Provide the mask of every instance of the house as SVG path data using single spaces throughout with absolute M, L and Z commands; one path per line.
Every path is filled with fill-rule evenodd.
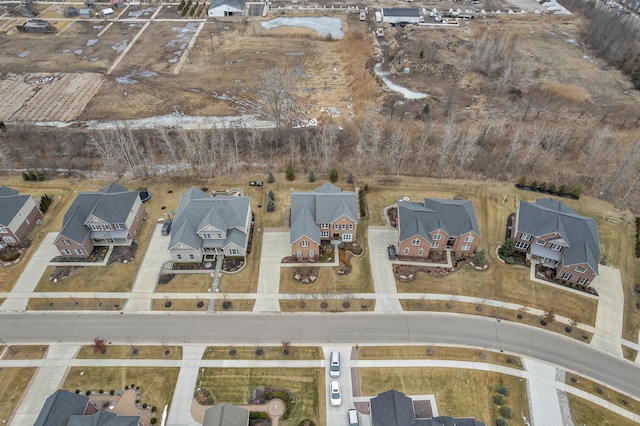
M 239 15 L 243 15 L 245 6 L 245 0 L 213 0 L 211 4 L 208 9 L 208 17 L 219 17 Z
M 342 242 L 350 242 L 354 241 L 357 229 L 358 219 L 357 197 L 354 191 L 344 191 L 329 182 L 317 188 L 314 192 L 295 192 L 291 196 L 290 233 L 290 242 L 292 255 L 301 259 L 319 259 L 319 249 L 322 242 L 327 242 L 331 240 L 338 240 Z
M 252 223 L 252 215 L 249 196 L 212 196 L 193 186 L 182 196 L 172 224 L 169 251 L 174 262 L 199 263 L 215 260 L 219 256 L 242 256 L 246 258 Z
M 555 269 L 556 278 L 565 281 L 584 286 L 589 286 L 598 274 L 598 264 L 600 257 L 600 246 L 598 228 L 594 219 L 579 215 L 560 201 L 550 198 L 538 199 L 533 203 L 521 201 L 517 211 L 513 234 L 514 236 L 515 250 L 525 254 L 528 259 L 534 260 L 545 266 Z
M 93 0 L 86 0 L 84 3 L 85 7 L 88 8 L 94 8 L 95 6 L 95 1 Z
M 475 251 L 480 234 L 472 202 L 464 200 L 430 199 L 426 197 L 423 202 L 413 202 L 405 200 L 398 202 L 398 254 L 402 256 L 422 258 L 426 258 L 431 251 L 439 252 L 452 251 L 458 256 L 469 255 Z
M 43 214 L 30 195 L 21 195 L 17 190 L 4 186 L 0 186 L 0 244 L 16 244 L 22 242 L 33 230 L 37 225 L 42 224 Z
M 106 19 L 113 18 L 115 17 L 114 12 L 112 8 L 106 8 L 101 11 L 102 16 Z
M 24 31 L 31 33 L 54 33 L 55 29 L 48 21 L 40 19 L 31 19 L 23 25 Z
M 79 10 L 72 6 L 70 6 L 65 10 L 64 15 L 66 18 L 75 17 L 79 15 Z
M 119 8 L 124 7 L 124 5 L 123 0 L 110 0 L 110 4 L 112 7 Z
M 79 17 L 82 18 L 88 19 L 93 17 L 93 12 L 91 11 L 92 10 L 87 8 L 83 8 L 79 10 Z
M 96 192 L 81 192 L 74 200 L 64 216 L 62 229 L 53 243 L 64 257 L 86 257 L 91 254 L 94 246 L 127 246 L 131 245 L 145 217 L 146 212 L 139 195 L 139 191 L 131 191 L 115 182 Z
M 430 418 L 416 418 L 412 399 L 401 392 L 394 390 L 389 390 L 378 395 L 370 400 L 370 414 L 372 426 L 485 426 L 485 424 L 472 418 L 455 418 L 447 416 L 441 416 Z
M 137 426 L 141 425 L 140 416 L 118 416 L 114 413 L 103 411 L 99 411 L 94 405 L 90 403 L 88 396 L 81 394 L 72 393 L 65 390 L 58 390 L 48 397 L 33 426 L 93 426 L 98 425 L 121 426 Z
M 422 17 L 418 8 L 382 8 L 382 20 L 384 23 L 397 24 L 409 23 L 412 24 L 418 24 L 421 20 Z
M 208 409 L 204 413 L 204 418 L 202 424 L 204 426 L 247 426 L 249 423 L 249 410 L 226 403 L 220 403 Z

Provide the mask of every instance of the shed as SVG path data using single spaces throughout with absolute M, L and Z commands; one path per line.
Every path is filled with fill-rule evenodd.
M 88 19 L 93 17 L 93 13 L 91 9 L 85 8 L 83 8 L 79 10 L 79 17 Z
M 243 15 L 244 11 L 245 4 L 245 0 L 213 0 L 211 4 L 208 9 L 208 17 L 219 17 L 239 15 Z
M 138 1 L 130 1 L 129 4 L 130 10 L 139 10 L 140 6 L 140 2 Z
M 101 11 L 102 16 L 105 18 L 113 18 L 115 17 L 114 12 L 112 8 L 106 8 Z
M 419 8 L 382 8 L 382 18 L 384 23 L 397 24 L 406 23 L 415 24 L 419 24 L 421 16 Z

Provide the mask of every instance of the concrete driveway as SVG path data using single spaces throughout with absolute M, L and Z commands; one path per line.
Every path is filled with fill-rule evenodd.
M 351 357 L 352 346 L 323 346 L 325 358 L 325 364 L 326 384 L 325 388 L 326 398 L 326 425 L 339 425 L 347 423 L 347 411 L 354 407 L 353 398 L 350 357 Z M 342 396 L 342 405 L 338 407 L 331 406 L 329 393 L 330 381 L 337 380 L 340 384 Z M 340 378 L 332 378 L 329 374 L 329 359 L 331 351 L 336 351 L 340 352 Z
M 380 227 L 369 227 L 368 232 L 368 242 L 372 272 L 376 296 L 376 301 L 375 312 L 403 312 L 399 300 L 391 262 L 388 258 L 387 248 L 389 244 L 397 244 L 397 231 Z
M 591 341 L 591 344 L 606 351 L 622 357 L 623 357 L 621 335 L 622 337 L 624 302 L 624 295 L 620 270 L 607 266 L 599 265 L 599 276 L 593 281 L 592 286 L 598 291 L 599 297 L 594 335 Z
M 273 231 L 265 230 L 263 236 L 262 248 L 260 262 L 257 294 L 253 312 L 280 312 L 279 297 L 279 287 L 281 262 L 284 257 L 290 255 L 289 232 L 283 231 Z

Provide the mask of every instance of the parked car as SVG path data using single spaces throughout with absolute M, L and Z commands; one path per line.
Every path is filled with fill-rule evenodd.
M 356 409 L 349 409 L 348 412 L 348 418 L 349 426 L 359 426 L 358 415 L 358 413 Z
M 252 186 L 256 186 L 261 187 L 263 186 L 263 182 L 261 181 L 250 181 L 249 185 Z
M 162 235 L 169 235 L 171 230 L 172 222 L 173 221 L 168 221 L 163 224 L 162 231 L 161 230 Z
M 340 375 L 340 353 L 337 351 L 332 351 L 330 355 L 330 376 L 333 378 L 338 378 Z
M 397 256 L 396 248 L 395 245 L 391 244 L 389 245 L 388 246 L 388 256 L 390 260 L 396 260 Z
M 335 407 L 340 406 L 342 403 L 341 392 L 339 381 L 335 380 L 330 382 L 330 404 Z

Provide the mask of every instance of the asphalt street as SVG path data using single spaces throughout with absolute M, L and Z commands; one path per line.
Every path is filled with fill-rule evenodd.
M 158 343 L 247 344 L 278 344 L 283 340 L 290 340 L 294 345 L 309 344 L 429 344 L 464 345 L 501 351 L 532 357 L 597 380 L 634 397 L 640 398 L 640 366 L 571 338 L 529 326 L 495 319 L 442 313 L 397 313 L 311 314 L 174 314 L 26 313 L 2 313 L 0 317 L 0 339 L 13 343 L 54 341 L 88 343 L 98 336 L 114 342 Z

